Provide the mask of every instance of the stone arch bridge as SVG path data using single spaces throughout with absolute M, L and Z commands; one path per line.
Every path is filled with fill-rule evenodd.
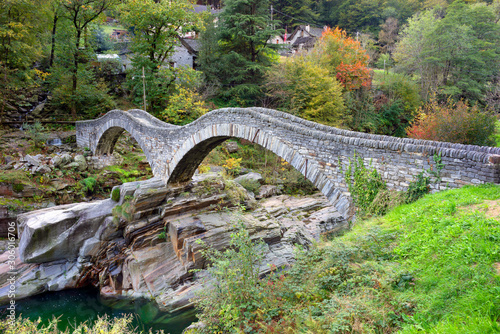
M 229 138 L 241 138 L 257 144 L 275 153 L 293 166 L 315 185 L 329 200 L 346 220 L 352 218 L 353 211 L 340 167 L 345 168 L 355 153 L 365 159 L 365 164 L 371 163 L 379 172 L 390 188 L 402 191 L 424 169 L 433 168 L 433 154 L 440 154 L 444 165 L 441 175 L 441 183 L 433 186 L 434 190 L 459 187 L 466 184 L 500 183 L 500 148 L 485 147 L 401 138 L 361 133 L 331 127 L 305 120 L 283 112 L 261 108 L 228 108 L 211 111 L 189 125 L 179 126 L 164 123 L 142 110 L 111 111 L 99 119 L 77 122 L 76 127 L 77 144 L 81 147 L 88 147 L 96 155 L 111 154 L 118 137 L 125 131 L 135 138 L 144 152 L 154 174 L 170 184 L 188 182 L 198 166 L 210 151 Z

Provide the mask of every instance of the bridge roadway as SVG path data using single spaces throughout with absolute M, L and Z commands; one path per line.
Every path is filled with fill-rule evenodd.
M 370 164 L 376 168 L 391 189 L 402 190 L 424 169 L 434 168 L 433 155 L 440 154 L 444 167 L 441 173 L 441 181 L 432 186 L 434 191 L 443 189 L 459 187 L 466 184 L 500 183 L 500 148 L 486 147 L 367 134 L 327 126 L 305 120 L 283 112 L 262 108 L 228 108 L 211 111 L 189 125 L 175 126 L 161 121 L 142 110 L 113 110 L 98 119 L 76 122 L 77 145 L 87 147 L 96 155 L 111 154 L 118 138 L 125 130 L 135 138 L 144 152 L 154 174 L 170 184 L 188 182 L 199 165 L 211 150 L 229 138 L 241 138 L 257 144 L 275 153 L 293 166 L 315 185 L 330 201 L 345 219 L 350 219 L 354 212 L 340 166 L 345 170 L 354 154 L 363 157 L 366 165 Z

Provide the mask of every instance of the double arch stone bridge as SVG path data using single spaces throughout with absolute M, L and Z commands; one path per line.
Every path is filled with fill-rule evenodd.
M 169 184 L 183 183 L 190 181 L 196 169 L 210 151 L 229 138 L 241 138 L 257 144 L 275 153 L 294 167 L 315 185 L 329 200 L 345 219 L 351 219 L 354 212 L 340 166 L 345 170 L 355 153 L 377 169 L 389 188 L 403 190 L 424 169 L 433 168 L 433 155 L 440 154 L 444 166 L 439 184 L 432 185 L 434 190 L 459 187 L 466 184 L 500 183 L 500 148 L 485 147 L 367 134 L 335 128 L 308 121 L 280 111 L 261 108 L 227 108 L 211 111 L 189 125 L 179 126 L 164 123 L 143 110 L 131 110 L 127 111 L 113 110 L 96 120 L 81 121 L 76 123 L 77 144 L 81 147 L 88 147 L 96 155 L 111 154 L 120 135 L 126 131 L 138 142 L 151 166 L 153 174 Z

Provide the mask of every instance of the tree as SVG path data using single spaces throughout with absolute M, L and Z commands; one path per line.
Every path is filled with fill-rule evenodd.
M 495 131 L 495 125 L 496 119 L 494 115 L 483 112 L 476 105 L 472 107 L 465 101 L 454 102 L 449 99 L 444 103 L 439 103 L 433 96 L 420 110 L 415 120 L 407 130 L 408 137 L 412 138 L 451 142 L 472 145 L 495 145 L 492 136 Z
M 272 0 L 271 3 L 275 10 L 274 14 L 280 19 L 282 29 L 283 28 L 294 28 L 299 25 L 303 24 L 308 23 L 312 24 L 316 22 L 319 16 L 317 12 L 312 7 L 316 4 L 311 0 Z
M 8 99 L 17 96 L 16 91 L 34 84 L 35 72 L 33 68 L 33 63 L 41 58 L 42 53 L 44 26 L 46 22 L 45 8 L 32 0 L 10 0 L 0 2 L 0 77 L 0 101 L 2 104 L 0 110 L 3 113 Z
M 283 33 L 283 29 L 273 30 L 274 23 L 270 21 L 269 0 L 227 0 L 220 16 L 220 25 L 218 33 L 218 45 L 220 56 L 220 62 L 217 72 L 224 89 L 222 96 L 228 101 L 232 100 L 239 104 L 253 105 L 262 95 L 261 85 L 264 78 L 265 70 L 270 66 L 277 55 L 274 51 L 278 46 L 266 42 L 273 36 Z
M 398 38 L 398 31 L 399 29 L 398 24 L 398 20 L 392 17 L 389 17 L 381 27 L 383 29 L 379 33 L 379 42 L 383 45 L 382 49 L 386 52 L 390 54 L 394 51 L 395 45 Z
M 80 49 L 82 35 L 90 23 L 99 17 L 105 10 L 118 3 L 119 0 L 68 0 L 61 3 L 64 9 L 64 16 L 72 23 L 74 30 L 74 47 L 72 51 L 73 57 L 73 65 L 71 70 L 72 74 L 72 95 L 76 98 L 74 95 L 76 94 L 78 82 L 78 69 L 79 65 L 85 57 L 85 52 Z M 71 109 L 73 118 L 76 118 L 76 103 L 72 103 Z
M 296 55 L 296 56 L 288 58 L 281 62 L 273 65 L 266 76 L 267 86 L 269 93 L 277 107 L 300 117 L 324 124 L 334 126 L 340 126 L 345 122 L 344 105 L 342 95 L 342 86 L 335 78 L 330 75 L 328 69 L 322 67 L 311 57 L 304 55 Z
M 191 4 L 185 0 L 130 0 L 121 7 L 121 15 L 123 23 L 133 31 L 131 50 L 134 54 L 132 61 L 132 70 L 129 76 L 129 83 L 133 93 L 140 101 L 142 97 L 142 71 L 144 67 L 146 79 L 146 90 L 148 94 L 148 100 L 152 111 L 158 112 L 165 108 L 168 98 L 181 69 L 175 69 L 170 66 L 168 61 L 174 50 L 175 46 L 180 44 L 179 37 L 183 32 L 195 30 L 199 24 L 198 18 L 194 12 Z
M 363 87 L 369 87 L 371 83 L 370 69 L 367 69 L 369 58 L 365 50 L 361 47 L 360 43 L 352 38 L 347 36 L 346 32 L 336 27 L 334 30 L 328 29 L 324 32 L 321 38 L 312 51 L 312 55 L 317 58 L 322 65 L 329 70 L 331 74 L 337 78 L 347 90 L 354 90 Z
M 400 69 L 406 73 L 419 75 L 424 98 L 429 92 L 435 92 L 460 98 L 483 102 L 488 86 L 500 69 L 500 25 L 497 24 L 493 6 L 489 6 L 484 3 L 469 5 L 461 1 L 456 1 L 447 8 L 445 16 L 441 18 L 440 13 L 433 10 L 429 10 L 410 19 L 407 27 L 403 30 L 401 40 L 398 44 L 394 55 Z

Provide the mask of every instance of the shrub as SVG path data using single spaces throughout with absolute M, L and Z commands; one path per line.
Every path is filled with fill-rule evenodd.
M 120 188 L 118 187 L 114 187 L 116 188 L 113 188 L 111 195 L 111 199 L 116 202 L 118 202 L 120 199 Z
M 128 315 L 123 316 L 125 317 L 110 319 L 106 316 L 100 317 L 93 324 L 85 323 L 81 324 L 72 329 L 60 330 L 58 329 L 58 325 L 59 320 L 55 318 L 46 325 L 41 325 L 41 320 L 40 319 L 33 321 L 24 318 L 18 317 L 13 325 L 10 325 L 7 320 L 0 321 L 0 332 L 7 334 L 29 333 L 32 334 L 62 334 L 77 333 L 100 334 L 113 334 L 117 333 L 124 334 L 132 334 L 137 332 L 131 327 L 132 317 Z
M 81 185 L 82 183 L 83 188 L 82 190 L 84 193 L 91 194 L 93 193 L 97 184 L 97 180 L 91 176 L 80 181 Z
M 274 101 L 276 107 L 303 118 L 328 125 L 339 126 L 344 122 L 344 104 L 342 96 L 342 87 L 338 81 L 329 72 L 327 68 L 318 66 L 317 61 L 301 55 L 297 55 L 274 65 L 267 74 L 266 78 L 269 95 Z
M 246 190 L 255 194 L 257 194 L 261 185 L 260 184 L 258 181 L 247 179 L 242 179 L 239 183 L 242 187 L 246 189 Z
M 371 169 L 371 166 L 365 167 L 363 159 L 355 154 L 352 158 L 349 159 L 349 165 L 344 176 L 347 185 L 352 198 L 357 208 L 364 214 L 375 213 L 369 211 L 371 203 L 372 203 L 380 190 L 386 190 L 386 185 L 375 168 Z
M 238 175 L 241 170 L 241 162 L 242 158 L 235 158 L 231 157 L 227 159 L 226 159 L 225 163 L 223 166 L 225 169 L 226 173 L 232 176 Z
M 33 143 L 36 149 L 44 145 L 48 138 L 48 134 L 44 132 L 46 130 L 45 129 L 41 123 L 37 121 L 38 122 L 36 122 L 32 124 L 24 123 L 23 126 L 22 126 L 28 136 L 33 142 Z
M 198 316 L 200 320 L 206 324 L 205 328 L 201 329 L 199 333 L 232 333 L 237 328 L 241 332 L 248 332 L 253 328 L 259 328 L 259 322 L 270 323 L 277 310 L 270 308 L 266 303 L 271 289 L 276 289 L 271 279 L 259 280 L 259 265 L 263 258 L 262 250 L 266 248 L 264 242 L 260 240 L 253 243 L 244 225 L 240 222 L 231 235 L 229 246 L 226 250 L 222 251 L 207 247 L 202 240 L 197 240 L 204 248 L 200 251 L 210 264 L 207 270 L 212 280 L 207 284 L 212 285 L 212 289 L 205 289 L 196 298 L 196 307 L 202 312 Z
M 410 138 L 452 142 L 457 143 L 473 145 L 494 145 L 493 135 L 495 130 L 495 124 L 496 118 L 491 114 L 485 111 L 481 111 L 477 105 L 470 107 L 466 101 L 453 102 L 450 98 L 446 103 L 439 103 L 433 96 L 420 110 L 415 120 L 407 130 L 407 134 Z
M 161 112 L 161 117 L 168 123 L 179 125 L 185 125 L 204 115 L 208 110 L 198 93 L 193 90 L 178 86 L 176 93 L 172 94 L 170 97 L 168 105 L 165 110 Z

